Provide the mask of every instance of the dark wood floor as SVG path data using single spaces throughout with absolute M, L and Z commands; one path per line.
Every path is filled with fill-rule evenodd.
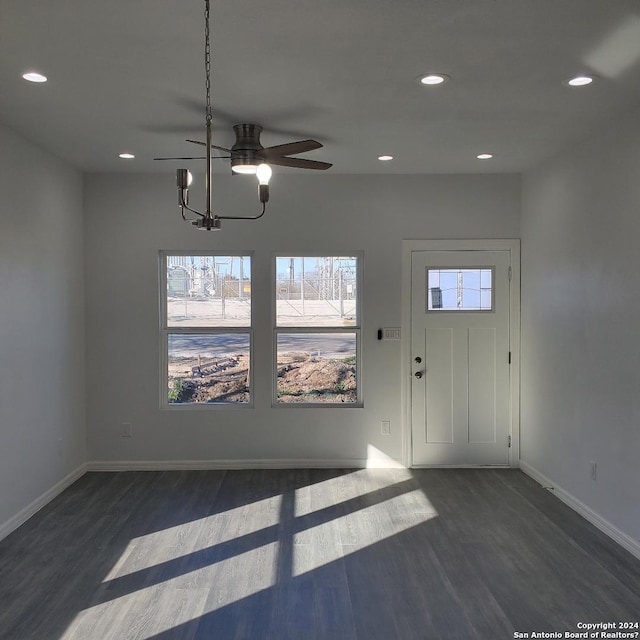
M 248 471 L 88 473 L 24 525 L 0 543 L 0 638 L 9 640 L 238 639 L 311 640 L 512 639 L 515 632 L 577 631 L 577 624 L 640 620 L 640 562 L 517 470 L 260 470 Z

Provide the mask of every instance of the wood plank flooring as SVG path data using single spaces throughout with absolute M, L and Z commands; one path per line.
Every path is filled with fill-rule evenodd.
M 513 639 L 515 633 L 578 631 L 577 623 L 640 621 L 640 562 L 518 470 L 327 470 L 282 470 L 88 473 L 0 544 L 0 639 L 5 640 L 485 640 Z

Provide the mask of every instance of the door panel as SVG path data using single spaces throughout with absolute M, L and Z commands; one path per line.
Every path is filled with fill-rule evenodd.
M 469 435 L 468 439 L 470 443 L 496 443 L 496 328 L 468 328 L 468 393 Z
M 450 465 L 508 465 L 508 441 L 510 422 L 509 329 L 509 281 L 510 251 L 412 251 L 411 312 L 411 333 L 412 376 L 411 390 L 412 460 L 413 466 Z
M 443 328 L 425 329 L 425 348 L 426 362 L 430 363 L 431 373 L 425 377 L 425 400 L 423 404 L 425 409 L 426 443 L 453 443 L 453 400 L 452 387 L 453 361 L 453 335 L 451 329 Z

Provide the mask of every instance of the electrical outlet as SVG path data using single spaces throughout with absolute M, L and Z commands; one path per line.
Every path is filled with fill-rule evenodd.
M 390 421 L 381 421 L 381 434 L 384 435 L 391 435 Z
M 121 437 L 132 437 L 133 435 L 132 424 L 128 422 L 123 422 L 121 425 Z
M 591 480 L 596 481 L 597 479 L 597 465 L 595 461 L 591 461 L 590 464 L 590 474 Z

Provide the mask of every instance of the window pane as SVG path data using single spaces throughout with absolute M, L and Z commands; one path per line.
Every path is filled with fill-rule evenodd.
M 460 268 L 451 268 L 447 269 L 427 269 L 427 311 L 492 311 L 492 278 L 493 272 L 491 268 L 466 269 Z
M 279 333 L 277 337 L 277 398 L 279 403 L 357 403 L 356 362 L 357 337 L 355 333 L 333 333 L 317 334 Z
M 354 326 L 358 323 L 356 307 L 357 281 L 357 257 L 324 256 L 320 257 L 276 257 L 276 326 L 327 326 L 331 327 Z
M 209 327 L 250 326 L 251 320 L 251 258 L 247 256 L 181 256 L 167 256 L 167 326 L 172 327 L 184 326 Z
M 228 333 L 226 334 L 168 334 L 168 400 L 170 404 L 205 403 L 249 403 L 250 334 Z

